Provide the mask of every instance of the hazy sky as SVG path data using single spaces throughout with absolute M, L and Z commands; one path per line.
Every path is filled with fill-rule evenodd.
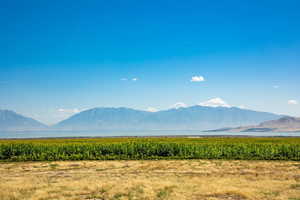
M 79 111 L 95 107 L 127 107 L 154 110 L 167 109 L 180 102 L 190 106 L 215 98 L 217 104 L 223 101 L 232 106 L 242 106 L 249 109 L 300 116 L 300 1 L 294 0 L 276 1 L 272 0 L 180 1 L 146 1 L 141 0 L 131 1 L 108 1 L 94 0 L 76 1 L 54 0 L 50 1 L 32 0 L 16 0 L 14 1 L 1 1 L 0 9 L 0 109 L 10 109 L 49 124 L 56 122 Z

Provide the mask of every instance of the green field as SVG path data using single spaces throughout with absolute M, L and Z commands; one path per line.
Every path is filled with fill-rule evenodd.
M 0 140 L 0 160 L 5 161 L 44 161 L 67 160 L 139 160 L 162 159 L 224 159 L 247 160 L 289 160 L 300 161 L 300 138 L 226 138 L 222 137 L 200 138 L 164 137 L 158 137 L 156 138 L 98 138 L 76 139 L 34 139 L 12 140 Z

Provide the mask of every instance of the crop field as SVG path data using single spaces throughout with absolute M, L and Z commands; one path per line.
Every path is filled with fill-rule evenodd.
M 300 200 L 300 138 L 236 138 L 214 137 L 208 138 L 155 137 L 151 138 L 93 138 L 71 139 L 30 139 L 0 140 L 0 200 L 74 200 L 82 199 L 89 200 Z
M 300 138 L 226 138 L 222 137 L 200 138 L 164 137 L 154 138 L 97 138 L 75 139 L 32 139 L 0 140 L 0 160 L 5 161 L 48 161 L 71 160 L 155 160 L 178 159 L 217 159 L 240 160 L 283 160 L 300 161 Z

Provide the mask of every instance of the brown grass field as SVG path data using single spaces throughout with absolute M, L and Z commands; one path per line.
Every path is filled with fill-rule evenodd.
M 50 162 L 16 162 L 0 163 L 0 200 L 17 200 L 21 199 L 44 200 L 79 200 L 83 199 L 88 200 L 135 200 L 184 200 L 260 200 L 258 199 L 267 200 L 300 200 L 300 162 L 284 161 L 234 161 L 212 160 L 183 160 L 179 161 L 72 161 Z

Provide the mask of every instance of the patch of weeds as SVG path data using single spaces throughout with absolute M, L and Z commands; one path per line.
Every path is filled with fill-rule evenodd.
M 107 170 L 103 168 L 100 168 L 96 169 L 96 171 L 103 171 Z
M 102 194 L 106 193 L 107 191 L 108 193 L 108 189 L 102 188 L 100 188 L 99 192 Z
M 98 194 L 90 194 L 89 196 L 84 199 L 91 200 L 106 200 L 106 198 Z
M 74 196 L 70 193 L 63 193 L 62 195 L 65 197 L 71 197 Z
M 55 194 L 60 193 L 63 191 L 59 190 L 51 190 L 46 193 L 50 194 L 54 194 L 57 193 Z
M 107 196 L 108 189 L 102 188 L 98 189 L 100 190 L 95 191 L 88 195 L 86 199 L 95 200 L 104 200 L 108 199 L 108 194 Z
M 112 200 L 119 200 L 123 197 L 126 197 L 128 195 L 124 193 L 116 193 L 112 198 Z
M 295 175 L 294 178 L 297 182 L 300 182 L 300 175 Z
M 175 186 L 167 186 L 165 187 L 161 189 L 160 188 L 158 192 L 157 192 L 156 196 L 159 200 L 161 199 L 165 199 L 169 197 L 173 191 L 174 187 Z
M 300 190 L 300 184 L 293 184 L 289 187 L 292 189 Z
M 112 198 L 110 199 L 114 200 L 116 200 L 125 199 L 123 198 L 130 200 L 140 200 L 144 199 L 143 197 L 144 191 L 142 187 L 143 186 L 139 186 L 135 187 L 129 188 L 127 193 L 123 193 L 121 192 L 114 194 Z
M 51 169 L 56 169 L 59 165 L 55 163 L 50 163 L 49 166 Z
M 277 191 L 272 191 L 268 192 L 263 192 L 264 195 L 269 196 L 275 197 L 279 195 L 280 193 Z
M 131 188 L 128 193 L 128 200 L 141 199 L 143 194 L 144 194 L 144 190 L 143 190 L 142 186 L 138 186 Z

